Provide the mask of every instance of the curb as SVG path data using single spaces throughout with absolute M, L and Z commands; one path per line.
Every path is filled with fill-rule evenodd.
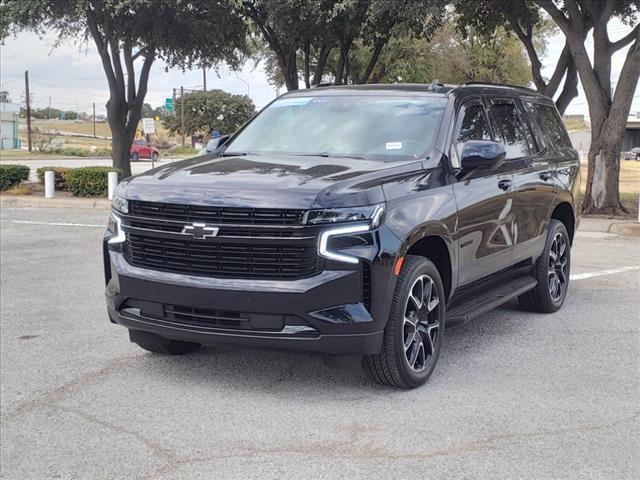
M 0 195 L 0 207 L 5 208 L 50 208 L 89 209 L 110 210 L 111 206 L 110 200 L 103 198 L 78 198 L 72 197 L 47 199 L 43 197 L 27 195 L 23 196 Z
M 640 238 L 640 223 L 612 223 L 609 228 L 608 232 L 611 233 L 623 236 L 626 236 Z

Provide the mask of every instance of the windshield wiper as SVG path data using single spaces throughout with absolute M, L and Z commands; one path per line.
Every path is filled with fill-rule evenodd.
M 227 151 L 224 152 L 219 155 L 223 157 L 230 156 L 245 156 L 250 154 L 252 152 L 225 152 Z
M 365 158 L 361 156 L 350 155 L 334 154 L 330 154 L 326 152 L 320 152 L 322 153 L 309 154 L 305 154 L 295 155 L 298 156 L 312 156 L 328 158 L 347 158 L 364 160 Z

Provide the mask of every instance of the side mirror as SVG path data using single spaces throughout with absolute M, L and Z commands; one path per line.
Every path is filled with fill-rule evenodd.
M 461 165 L 463 170 L 469 170 L 486 168 L 488 169 L 497 167 L 501 165 L 505 159 L 506 153 L 504 146 L 501 142 L 486 140 L 471 140 L 464 143 L 462 153 Z

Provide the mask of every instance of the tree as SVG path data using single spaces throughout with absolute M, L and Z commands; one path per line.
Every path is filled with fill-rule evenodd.
M 112 132 L 112 151 L 113 165 L 122 169 L 125 176 L 131 175 L 129 151 L 139 123 L 152 65 L 158 57 L 168 66 L 188 67 L 205 59 L 209 64 L 224 61 L 234 67 L 238 66 L 240 53 L 245 50 L 245 25 L 235 10 L 233 1 L 183 0 L 6 0 L 0 4 L 0 36 L 21 29 L 28 29 L 41 33 L 51 30 L 58 32 L 61 38 L 71 38 L 83 41 L 90 38 L 94 41 L 108 82 L 110 96 L 106 105 L 108 121 Z
M 587 188 L 583 203 L 583 212 L 588 213 L 619 214 L 628 212 L 619 199 L 619 178 L 621 143 L 633 97 L 640 75 L 640 31 L 638 5 L 637 0 L 604 0 L 600 1 L 566 0 L 554 2 L 550 0 L 533 0 L 549 15 L 562 31 L 581 80 L 587 100 L 591 124 L 591 145 L 588 156 Z M 617 17 L 635 26 L 626 36 L 613 41 L 609 38 L 608 27 L 609 19 Z M 615 52 L 630 45 L 613 95 L 611 81 L 611 68 L 612 56 Z M 593 28 L 593 63 L 590 59 L 584 39 L 591 28 Z
M 560 113 L 564 113 L 571 100 L 577 96 L 578 77 L 575 66 L 567 43 L 556 61 L 553 73 L 550 79 L 545 79 L 542 74 L 542 63 L 540 59 L 545 52 L 546 38 L 553 30 L 540 11 L 538 7 L 529 0 L 454 0 L 459 28 L 464 34 L 470 26 L 475 33 L 490 37 L 494 36 L 502 29 L 508 33 L 514 33 L 524 46 L 530 62 L 531 74 L 536 89 L 541 93 L 553 98 L 557 96 L 556 105 Z M 585 32 L 583 39 L 587 37 Z
M 367 84 L 384 49 L 393 38 L 431 31 L 437 24 L 444 11 L 445 0 L 320 0 L 243 0 L 242 10 L 266 45 L 268 65 L 277 67 L 279 71 L 271 70 L 271 77 L 284 83 L 289 91 L 299 88 L 300 71 L 307 87 L 321 83 L 327 71 L 331 72 L 330 78 L 337 84 L 352 82 Z M 360 57 L 359 72 L 354 69 L 352 52 L 356 48 Z
M 182 97 L 177 98 L 176 107 L 178 111 L 182 108 L 180 103 L 184 100 L 184 120 L 186 133 L 190 135 L 197 133 L 205 134 L 215 129 L 224 134 L 232 134 L 255 114 L 255 107 L 250 98 L 245 95 L 233 95 L 221 90 L 211 90 L 186 94 Z M 163 118 L 164 125 L 173 132 L 180 132 L 181 124 L 179 116 L 168 115 Z

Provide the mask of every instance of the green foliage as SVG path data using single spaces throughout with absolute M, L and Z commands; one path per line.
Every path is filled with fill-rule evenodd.
M 65 175 L 65 179 L 68 190 L 76 196 L 86 197 L 95 196 L 106 196 L 108 189 L 108 172 L 115 171 L 121 176 L 123 171 L 115 168 L 94 166 L 96 167 L 82 167 L 69 169 Z
M 184 120 L 186 133 L 190 135 L 198 133 L 204 134 L 208 133 L 213 129 L 217 129 L 223 134 L 232 134 L 250 118 L 255 112 L 255 107 L 250 98 L 244 95 L 233 95 L 221 90 L 211 90 L 204 92 L 197 92 L 189 94 L 185 94 L 183 99 L 179 97 L 176 101 L 176 111 L 180 112 L 182 100 L 184 103 Z M 168 115 L 163 118 L 164 126 L 174 132 L 180 132 L 180 115 Z
M 189 146 L 176 146 L 167 150 L 167 154 L 170 155 L 196 154 L 198 150 Z
M 12 165 L 4 164 L 0 166 L 0 191 L 4 191 L 19 183 L 28 179 L 30 170 L 29 166 L 19 165 Z
M 65 178 L 66 173 L 71 169 L 68 167 L 41 167 L 36 170 L 36 175 L 40 182 L 44 182 L 45 171 L 54 171 L 55 189 L 61 191 L 66 191 L 67 189 Z

